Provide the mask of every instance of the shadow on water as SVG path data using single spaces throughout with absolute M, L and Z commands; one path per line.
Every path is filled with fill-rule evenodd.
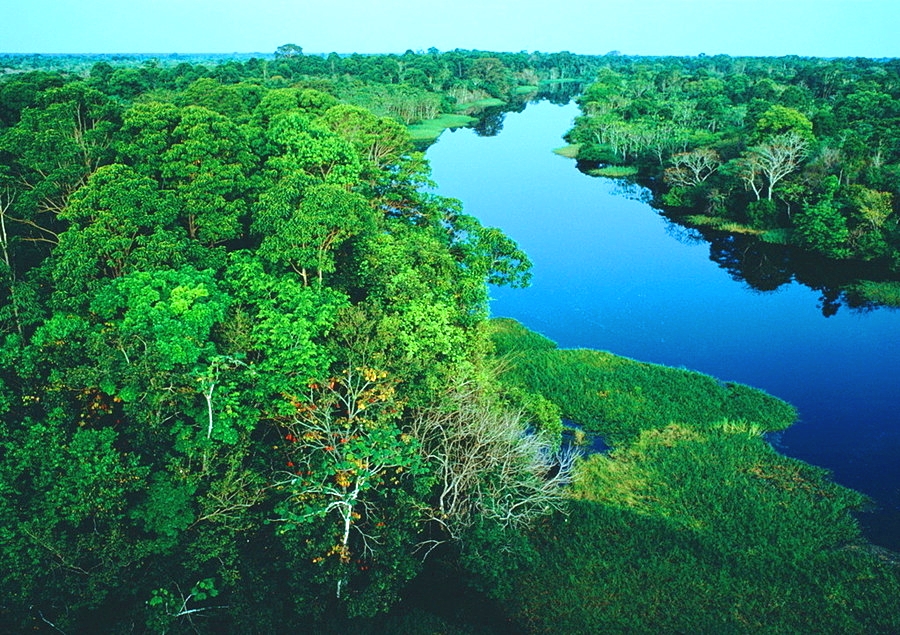
M 554 105 L 560 106 L 564 106 L 572 102 L 577 96 L 581 95 L 585 87 L 585 83 L 580 81 L 570 81 L 551 81 L 542 83 L 537 92 L 529 96 L 530 103 L 537 103 L 542 101 L 546 101 Z
M 819 293 L 818 307 L 824 317 L 832 317 L 842 306 L 860 313 L 880 308 L 895 309 L 865 296 L 861 290 L 860 282 L 896 282 L 900 277 L 884 262 L 836 261 L 815 255 L 787 245 L 768 243 L 750 234 L 734 233 L 691 225 L 678 216 L 654 206 L 654 196 L 650 189 L 627 179 L 610 179 L 617 185 L 610 192 L 617 196 L 647 204 L 667 221 L 666 232 L 681 243 L 688 245 L 709 243 L 709 259 L 726 271 L 732 279 L 757 292 L 772 292 L 795 282 Z M 578 169 L 585 173 L 597 164 L 579 164 Z
M 588 176 L 614 182 L 613 195 L 646 204 L 667 222 L 666 231 L 681 243 L 695 245 L 704 242 L 709 243 L 710 259 L 727 272 L 733 280 L 746 284 L 749 289 L 760 292 L 771 292 L 795 282 L 807 287 L 819 293 L 818 307 L 824 317 L 834 316 L 841 307 L 863 312 L 881 308 L 893 309 L 898 307 L 887 305 L 865 295 L 860 283 L 900 283 L 900 274 L 885 261 L 834 261 L 788 245 L 765 242 L 753 234 L 734 233 L 691 224 L 678 214 L 661 208 L 654 193 L 655 181 L 641 182 L 626 178 L 595 177 L 590 172 L 601 165 L 592 161 L 576 161 L 577 170 Z
M 478 121 L 471 127 L 477 135 L 483 137 L 492 137 L 497 135 L 502 131 L 505 118 L 507 113 L 515 111 L 508 105 L 504 105 L 485 108 L 478 113 Z
M 699 230 L 704 239 L 710 243 L 710 259 L 727 272 L 736 281 L 745 283 L 750 289 L 760 292 L 771 292 L 793 282 L 799 283 L 819 293 L 819 309 L 824 317 L 834 316 L 842 306 L 861 312 L 874 310 L 881 305 L 863 296 L 857 286 L 860 280 L 877 281 L 888 281 L 894 278 L 886 267 L 875 263 L 847 262 L 839 263 L 807 254 L 787 246 L 768 244 L 751 236 Z
M 478 118 L 477 122 L 471 126 L 477 136 L 484 137 L 495 137 L 503 130 L 503 124 L 508 113 L 522 113 L 528 105 L 547 101 L 556 105 L 566 105 L 582 92 L 584 84 L 580 82 L 545 82 L 535 92 L 522 94 L 511 98 L 504 104 L 485 108 L 472 114 Z

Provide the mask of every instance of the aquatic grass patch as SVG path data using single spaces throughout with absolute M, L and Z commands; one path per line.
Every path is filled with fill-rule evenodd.
M 456 112 L 462 112 L 469 113 L 491 107 L 497 107 L 506 105 L 505 101 L 498 98 L 488 97 L 471 101 L 459 103 L 455 106 Z
M 550 350 L 557 349 L 557 345 L 554 341 L 535 331 L 528 329 L 517 321 L 509 318 L 496 318 L 489 321 L 488 326 L 490 336 L 494 346 L 494 351 L 497 355 L 504 356 L 510 353 L 525 351 Z
M 584 426 L 586 430 L 597 433 L 613 446 L 634 438 L 644 430 L 665 427 L 674 420 L 703 430 L 724 419 L 753 422 L 762 431 L 783 430 L 796 420 L 796 409 L 763 391 L 740 384 L 720 381 L 710 376 L 687 370 L 640 362 L 602 351 L 582 349 L 558 349 L 551 340 L 530 331 L 514 320 L 492 320 L 493 339 L 498 354 L 504 357 L 509 368 L 504 380 L 542 395 L 559 406 L 564 416 Z
M 584 78 L 566 78 L 544 79 L 540 81 L 541 85 L 564 84 L 581 84 L 585 83 Z
M 557 404 L 565 414 L 614 442 L 609 453 L 595 453 L 578 463 L 568 513 L 544 518 L 517 540 L 515 565 L 507 558 L 487 562 L 477 549 L 463 559 L 482 588 L 492 589 L 522 631 L 535 633 L 808 633 L 859 634 L 900 632 L 900 567 L 870 550 L 850 512 L 865 504 L 864 496 L 834 483 L 827 471 L 780 454 L 763 438 L 765 431 L 787 427 L 797 415 L 792 406 L 749 386 L 721 382 L 702 374 L 638 362 L 602 351 L 558 349 L 550 340 L 509 319 L 491 320 L 495 348 L 508 369 L 503 380 L 537 392 Z
M 433 141 L 437 139 L 444 130 L 469 126 L 477 121 L 476 118 L 460 114 L 448 114 L 446 113 L 436 118 L 427 120 L 407 127 L 411 138 L 414 142 Z
M 758 229 L 727 219 L 712 216 L 697 214 L 684 216 L 683 219 L 688 223 L 700 227 L 708 227 L 712 229 L 733 233 L 762 236 L 768 232 Z M 777 234 L 773 232 L 769 237 L 776 238 Z
M 559 148 L 553 149 L 553 153 L 567 158 L 574 159 L 578 158 L 578 152 L 582 144 L 570 144 Z
M 760 234 L 759 236 L 762 241 L 770 244 L 787 245 L 791 244 L 791 238 L 793 231 L 787 228 L 780 228 L 767 230 Z
M 593 455 L 580 465 L 572 490 L 574 497 L 667 518 L 670 522 L 695 532 L 718 551 L 740 558 L 763 552 L 778 553 L 782 561 L 805 559 L 818 552 L 859 538 L 857 524 L 848 512 L 861 506 L 866 500 L 861 494 L 838 485 L 829 479 L 827 471 L 779 454 L 759 436 L 750 436 L 723 421 L 720 426 L 701 431 L 675 423 L 661 429 L 645 430 L 633 442 L 606 455 Z
M 512 591 L 501 598 L 522 631 L 533 633 L 673 633 L 786 634 L 809 633 L 841 635 L 899 632 L 900 618 L 895 608 L 900 585 L 896 571 L 881 564 L 873 555 L 836 544 L 817 551 L 805 544 L 809 534 L 794 536 L 791 544 L 802 545 L 806 558 L 793 557 L 783 544 L 744 546 L 741 533 L 727 535 L 725 526 L 718 531 L 697 531 L 660 513 L 650 514 L 587 500 L 573 500 L 567 514 L 550 517 L 529 532 L 530 552 L 538 554 L 512 574 Z M 775 538 L 792 530 L 779 519 L 793 511 L 783 508 L 764 535 Z M 823 516 L 808 526 L 814 532 L 827 528 L 828 518 Z M 730 542 L 734 549 L 722 550 L 719 545 Z
M 587 170 L 587 173 L 592 176 L 610 178 L 627 178 L 636 176 L 638 173 L 638 168 L 631 166 L 621 166 L 611 165 Z

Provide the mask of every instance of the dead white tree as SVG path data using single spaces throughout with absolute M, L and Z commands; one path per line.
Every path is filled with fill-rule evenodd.
M 411 433 L 418 439 L 426 460 L 437 476 L 438 488 L 428 519 L 442 528 L 443 537 L 425 541 L 422 546 L 430 550 L 442 542 L 459 538 L 479 517 L 493 520 L 503 527 L 523 526 L 540 516 L 564 508 L 563 485 L 569 482 L 576 453 L 572 450 L 556 450 L 541 436 L 529 432 L 521 413 L 505 410 L 481 393 L 475 383 L 466 383 L 453 389 L 444 404 L 419 411 L 411 423 Z
M 766 198 L 771 200 L 773 191 L 777 183 L 796 170 L 806 155 L 808 147 L 808 143 L 794 131 L 770 137 L 766 142 L 749 149 L 746 155 L 750 167 L 760 175 L 765 176 L 766 186 Z M 754 184 L 753 188 L 759 201 L 761 192 Z M 752 182 L 756 183 L 754 175 Z
M 718 154 L 710 148 L 699 148 L 689 152 L 679 153 L 672 156 L 670 160 L 672 166 L 665 170 L 664 180 L 670 185 L 684 187 L 694 187 L 701 184 L 717 171 L 721 164 L 721 160 Z
M 752 153 L 748 153 L 735 161 L 737 166 L 737 175 L 744 184 L 745 189 L 753 191 L 757 201 L 761 199 L 764 188 L 763 175 L 761 163 L 758 157 Z
M 0 250 L 3 263 L 6 265 L 6 271 L 10 292 L 10 301 L 17 330 L 20 336 L 23 334 L 22 326 L 18 308 L 18 303 L 14 295 L 16 284 L 16 279 L 14 263 L 11 257 L 11 238 L 7 232 L 6 221 L 10 209 L 15 199 L 15 194 L 11 188 L 7 187 L 3 192 L 0 192 Z

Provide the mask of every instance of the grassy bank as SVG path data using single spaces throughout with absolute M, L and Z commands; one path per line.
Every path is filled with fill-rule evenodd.
M 477 121 L 476 118 L 460 114 L 442 114 L 441 116 L 408 127 L 412 139 L 414 143 L 430 142 L 436 140 L 444 130 L 468 126 Z
M 698 214 L 685 216 L 684 221 L 699 227 L 708 227 L 716 230 L 758 236 L 762 237 L 765 231 L 758 229 L 726 219 L 718 217 Z M 775 239 L 776 233 L 772 232 L 771 236 Z M 774 239 L 770 242 L 777 242 Z
M 606 165 L 604 166 L 588 170 L 587 173 L 592 176 L 611 178 L 628 178 L 637 176 L 639 170 L 635 167 L 631 166 Z M 578 159 L 580 150 L 583 145 L 575 143 L 560 147 L 553 150 L 554 153 L 567 158 L 574 159 Z
M 629 166 L 618 166 L 612 165 L 588 170 L 589 175 L 598 177 L 615 178 L 627 178 L 636 176 L 638 172 L 637 168 Z
M 427 144 L 436 140 L 444 130 L 469 126 L 479 120 L 471 114 L 489 107 L 502 106 L 507 102 L 496 98 L 486 98 L 458 104 L 455 113 L 445 113 L 436 118 L 423 121 L 420 123 L 408 126 L 412 141 L 417 145 Z
M 576 159 L 578 155 L 578 151 L 580 147 L 580 144 L 570 144 L 568 145 L 554 149 L 553 152 L 558 155 L 568 158 L 572 159 Z
M 784 429 L 796 420 L 796 411 L 792 406 L 759 390 L 735 383 L 723 383 L 712 377 L 695 372 L 635 361 L 606 352 L 586 349 L 559 349 L 552 341 L 526 329 L 514 320 L 500 319 L 492 322 L 494 342 L 498 352 L 511 366 L 506 380 L 542 395 L 559 406 L 564 416 L 601 435 L 612 445 L 633 440 L 645 431 L 661 429 L 675 421 L 703 430 L 720 426 L 722 421 L 743 422 L 762 432 Z
M 869 301 L 882 305 L 900 308 L 900 282 L 890 281 L 859 281 L 853 288 L 853 290 Z
M 572 488 L 569 514 L 550 517 L 526 535 L 508 564 L 483 572 L 524 631 L 536 633 L 892 633 L 900 632 L 900 573 L 895 563 L 864 541 L 850 512 L 864 503 L 862 495 L 833 483 L 826 471 L 779 454 L 766 441 L 763 433 L 788 427 L 796 417 L 793 407 L 765 393 L 743 385 L 722 383 L 706 375 L 631 360 L 600 351 L 563 349 L 510 319 L 492 322 L 494 344 L 508 365 L 506 382 L 537 392 L 558 405 L 565 414 L 603 436 L 614 447 L 609 453 L 593 455 L 580 463 Z

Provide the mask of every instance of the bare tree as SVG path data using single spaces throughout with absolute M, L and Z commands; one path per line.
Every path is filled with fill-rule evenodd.
M 666 154 L 670 152 L 680 144 L 683 143 L 686 137 L 681 130 L 671 122 L 663 120 L 656 120 L 651 126 L 647 127 L 644 136 L 644 146 L 648 149 L 652 150 L 660 166 L 663 165 Z
M 563 485 L 569 482 L 575 457 L 573 450 L 556 451 L 543 437 L 528 432 L 521 413 L 504 410 L 481 392 L 472 381 L 456 387 L 448 396 L 444 404 L 419 411 L 412 421 L 411 433 L 418 438 L 426 459 L 437 475 L 438 489 L 429 519 L 441 527 L 445 537 L 426 541 L 423 545 L 431 548 L 447 540 L 456 539 L 480 517 L 493 520 L 505 527 L 525 525 L 537 517 L 562 508 L 564 504 Z
M 764 189 L 762 166 L 758 156 L 752 153 L 750 153 L 736 160 L 737 168 L 738 166 L 737 174 L 744 184 L 745 189 L 754 191 L 757 201 L 760 200 Z
M 15 269 L 13 261 L 11 257 L 11 238 L 7 232 L 6 221 L 8 217 L 8 210 L 10 209 L 15 198 L 15 193 L 8 187 L 2 192 L 0 192 L 0 250 L 3 263 L 6 265 L 6 274 L 8 277 L 9 291 L 10 295 L 9 299 L 16 325 L 17 330 L 20 336 L 23 334 L 22 326 L 18 308 L 18 302 L 14 296 L 16 283 Z
M 773 191 L 778 182 L 797 169 L 807 152 L 808 146 L 807 142 L 794 131 L 770 137 L 766 142 L 749 149 L 747 156 L 753 169 L 765 177 L 766 183 L 766 197 L 771 201 Z M 761 193 L 754 187 L 758 200 Z
M 665 170 L 665 181 L 673 186 L 692 187 L 699 185 L 717 171 L 721 164 L 721 160 L 716 152 L 710 148 L 700 148 L 687 152 L 675 154 L 671 158 L 672 165 Z

